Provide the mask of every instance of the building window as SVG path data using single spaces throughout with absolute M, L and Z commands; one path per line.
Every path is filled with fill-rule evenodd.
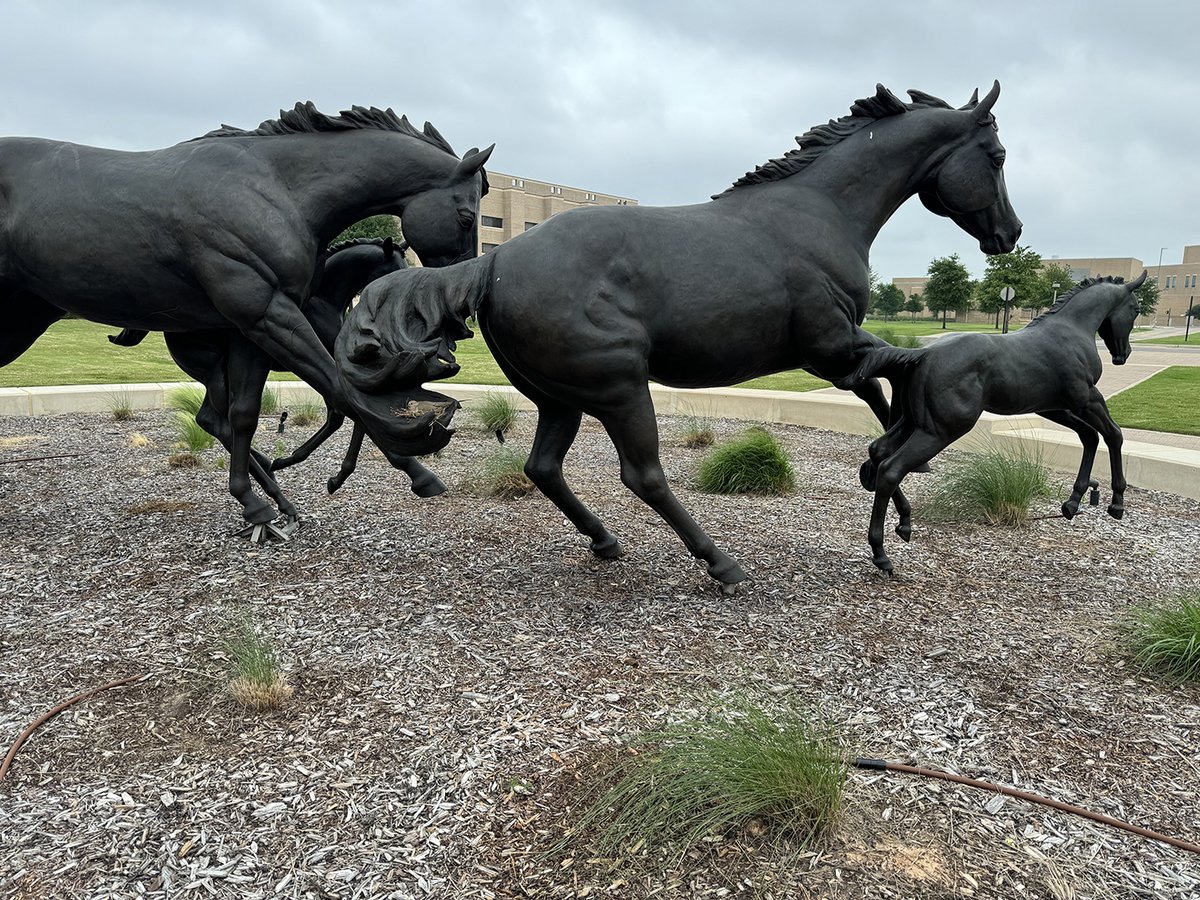
M 499 228 L 503 228 L 503 218 L 485 215 L 481 217 L 481 224 L 486 227 Z
M 485 242 L 481 245 L 483 253 L 487 253 L 492 251 L 497 248 L 500 244 L 492 243 Z
M 535 227 L 539 223 L 535 222 L 527 221 L 524 223 L 525 231 L 528 231 Z

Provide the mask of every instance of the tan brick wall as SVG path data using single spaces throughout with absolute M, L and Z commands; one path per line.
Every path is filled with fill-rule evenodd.
M 637 205 L 637 200 L 489 171 L 488 176 L 490 189 L 480 205 L 479 251 L 484 253 L 485 245 L 499 245 L 533 227 L 561 211 L 580 206 Z M 499 227 L 484 225 L 484 217 L 502 220 Z

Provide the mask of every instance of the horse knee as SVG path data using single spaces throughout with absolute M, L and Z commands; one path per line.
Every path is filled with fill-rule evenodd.
M 553 460 L 535 456 L 530 456 L 525 465 L 524 469 L 525 473 L 534 484 L 539 486 L 550 483 L 561 476 L 561 466 Z
M 630 490 L 650 505 L 653 506 L 666 500 L 670 493 L 664 474 L 658 468 L 641 468 L 623 467 L 621 475 L 622 481 Z

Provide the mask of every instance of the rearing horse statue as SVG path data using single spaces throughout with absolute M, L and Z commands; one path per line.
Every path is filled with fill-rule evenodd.
M 859 328 L 868 307 L 869 247 L 884 223 L 906 199 L 918 193 L 927 208 L 958 223 L 989 254 L 1011 251 L 1022 230 L 1008 199 L 1003 174 L 1004 154 L 992 110 L 1000 91 L 998 82 L 981 102 L 977 95 L 961 110 L 916 90 L 905 104 L 881 85 L 874 96 L 854 103 L 848 116 L 813 129 L 798 139 L 800 147 L 757 168 L 707 204 L 669 208 L 618 205 L 565 211 L 476 261 L 438 270 L 404 270 L 372 283 L 339 335 L 335 350 L 340 380 L 376 443 L 386 444 L 390 420 L 411 400 L 440 402 L 419 384 L 454 374 L 453 343 L 469 335 L 464 318 L 474 313 L 490 349 L 513 385 L 538 406 L 539 420 L 526 472 L 590 541 L 593 553 L 608 558 L 620 553 L 619 542 L 567 487 L 561 466 L 585 412 L 601 421 L 619 451 L 622 481 L 666 520 L 713 577 L 729 588 L 747 576 L 690 517 L 667 486 L 658 456 L 658 432 L 647 380 L 688 388 L 730 385 L 779 370 L 804 368 L 836 384 L 851 375 L 862 358 L 882 342 Z M 424 441 L 406 444 L 402 452 L 419 454 L 446 444 L 445 416 L 437 418 Z M 877 382 L 856 386 L 886 422 L 887 409 Z
M 124 152 L 27 137 L 0 138 L 0 367 L 14 360 L 66 312 L 121 328 L 175 332 L 236 329 L 284 368 L 299 375 L 337 409 L 356 415 L 339 385 L 332 357 L 301 310 L 311 291 L 321 252 L 338 233 L 362 218 L 383 212 L 401 215 L 407 240 L 426 266 L 443 266 L 475 256 L 477 207 L 487 185 L 483 166 L 492 150 L 470 151 L 461 161 L 432 124 L 419 130 L 389 109 L 355 107 L 335 117 L 321 113 L 310 103 L 300 104 L 250 131 L 227 126 L 161 151 Z M 250 525 L 272 521 L 276 510 L 252 492 L 249 475 L 250 440 L 258 414 L 256 403 L 232 411 L 231 486 Z M 435 413 L 398 419 L 390 433 L 394 441 L 429 430 Z M 229 383 L 230 393 L 242 395 L 243 384 Z

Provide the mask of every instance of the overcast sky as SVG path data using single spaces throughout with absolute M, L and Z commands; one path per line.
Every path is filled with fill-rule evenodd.
M 1180 261 L 1184 243 L 1200 243 L 1200 47 L 1200 4 L 1156 2 L 980 3 L 913 0 L 903 4 L 836 0 L 818 6 L 796 0 L 679 3 L 627 2 L 404 3 L 367 0 L 218 0 L 188 4 L 107 0 L 101 3 L 8 0 L 0 20 L 0 134 L 40 136 L 123 149 L 152 149 L 200 135 L 223 122 L 248 128 L 303 99 L 330 113 L 354 104 L 392 107 L 418 124 L 430 119 L 459 151 L 496 141 L 492 169 L 665 206 L 703 201 L 755 165 L 794 147 L 794 136 L 834 116 L 882 82 L 898 94 L 916 87 L 961 106 L 975 88 L 1003 84 L 995 112 L 1008 153 L 1006 175 L 1013 205 L 1026 226 L 1022 242 L 1046 256 L 1137 256 L 1147 263 Z M 977 275 L 985 263 L 976 243 L 948 221 L 928 214 L 914 198 L 884 228 L 872 250 L 872 265 L 883 278 L 924 274 L 931 258 L 957 253 Z

